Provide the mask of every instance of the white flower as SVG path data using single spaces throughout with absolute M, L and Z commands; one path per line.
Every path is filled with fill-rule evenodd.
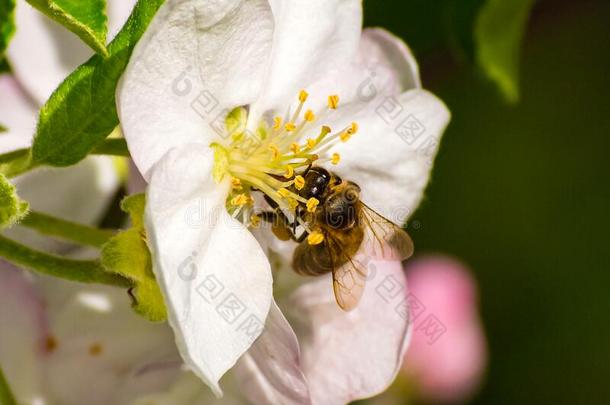
M 311 325 L 310 341 L 299 341 L 272 299 L 272 274 L 266 252 L 248 229 L 251 223 L 252 203 L 260 197 L 259 189 L 287 211 L 310 202 L 287 190 L 317 154 L 315 162 L 360 185 L 363 202 L 401 225 L 417 206 L 428 181 L 431 163 L 450 114 L 442 103 L 420 87 L 416 64 L 404 43 L 382 30 L 361 30 L 363 8 L 359 0 L 262 0 L 234 1 L 167 0 L 157 14 L 135 50 L 117 93 L 122 128 L 137 166 L 149 183 L 146 216 L 148 240 L 154 258 L 154 271 L 162 288 L 180 352 L 188 365 L 219 395 L 219 378 L 239 360 L 255 400 L 288 403 L 340 403 L 374 394 L 386 388 L 397 371 L 406 345 L 408 322 L 383 303 L 373 285 L 366 288 L 360 307 L 348 314 L 339 310 L 333 300 L 331 283 L 326 276 L 300 288 L 294 305 Z M 380 265 L 378 284 L 391 274 L 398 289 L 406 286 L 398 264 Z M 265 331 L 247 355 L 242 356 L 260 334 L 266 319 Z M 333 354 L 333 350 L 344 357 L 343 363 Z

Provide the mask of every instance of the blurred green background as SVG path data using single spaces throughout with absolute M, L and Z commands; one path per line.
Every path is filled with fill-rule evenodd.
M 411 46 L 419 59 L 424 84 L 447 103 L 454 117 L 444 137 L 425 202 L 413 218 L 411 232 L 419 252 L 439 252 L 453 254 L 472 267 L 479 283 L 482 316 L 490 348 L 490 364 L 481 391 L 471 402 L 500 404 L 531 403 L 604 403 L 610 396 L 610 236 L 610 1 L 538 1 L 532 10 L 521 52 L 521 102 L 510 106 L 475 64 L 472 31 L 474 12 L 483 1 L 461 0 L 369 0 L 365 2 L 366 26 L 382 26 L 401 36 Z

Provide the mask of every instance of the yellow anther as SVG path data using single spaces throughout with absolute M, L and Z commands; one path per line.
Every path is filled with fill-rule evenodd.
M 305 181 L 303 177 L 299 175 L 297 175 L 294 180 L 294 185 L 297 190 L 301 190 L 304 186 L 305 185 Z
M 308 138 L 306 142 L 307 143 L 307 147 L 310 149 L 315 147 L 317 143 L 315 139 Z
M 277 192 L 281 197 L 286 198 L 290 196 L 290 191 L 285 188 L 281 188 L 277 190 Z
M 242 206 L 247 204 L 250 202 L 250 198 L 244 194 L 242 193 L 232 198 L 230 202 L 232 206 Z
M 356 133 L 357 132 L 359 127 L 357 123 L 356 122 L 352 122 L 350 127 L 347 131 L 352 135 Z
M 292 178 L 294 175 L 294 169 L 292 166 L 288 165 L 285 169 L 284 177 L 288 179 Z
M 280 128 L 282 124 L 282 118 L 280 117 L 275 117 L 273 121 L 273 129 L 276 130 L 280 129 Z
M 306 111 L 304 115 L 304 119 L 309 122 L 311 122 L 315 120 L 315 115 L 312 110 L 311 111 L 310 109 Z
M 280 151 L 276 144 L 271 144 L 270 143 L 269 148 L 271 151 L 274 159 L 277 159 L 280 155 Z
M 342 142 L 346 142 L 351 138 L 351 134 L 349 131 L 349 129 L 343 132 L 339 135 L 340 139 Z
M 313 231 L 308 235 L 307 240 L 308 244 L 311 245 L 317 245 L 323 242 L 324 240 L 324 235 L 321 233 L 317 231 Z
M 331 160 L 331 162 L 333 165 L 337 165 L 339 163 L 341 158 L 339 153 L 333 153 Z
M 242 189 L 241 179 L 233 177 L 231 180 L 231 184 L 233 189 L 237 190 Z
M 303 103 L 307 100 L 309 94 L 304 90 L 301 90 L 299 94 L 299 101 Z
M 339 100 L 339 96 L 337 95 L 330 95 L 328 98 L 328 107 L 331 109 L 336 109 L 338 106 Z
M 250 226 L 257 228 L 259 225 L 261 221 L 261 219 L 259 215 L 258 215 L 255 214 L 250 217 Z
M 313 197 L 312 197 L 306 202 L 307 211 L 311 213 L 315 212 L 320 202 L 319 200 Z
M 285 127 L 286 131 L 291 132 L 295 130 L 296 129 L 296 125 L 295 124 L 291 122 L 287 122 L 285 125 Z
M 290 151 L 295 154 L 298 154 L 300 151 L 300 145 L 297 143 L 292 143 L 290 147 Z

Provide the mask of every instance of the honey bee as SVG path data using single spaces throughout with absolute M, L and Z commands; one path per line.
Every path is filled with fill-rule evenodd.
M 360 187 L 351 181 L 347 181 L 321 167 L 311 167 L 304 174 L 305 186 L 297 193 L 306 200 L 314 198 L 320 203 L 312 213 L 301 205 L 296 210 L 296 215 L 307 230 L 300 237 L 296 237 L 296 220 L 290 224 L 286 221 L 273 232 L 281 239 L 291 238 L 299 242 L 293 256 L 293 267 L 298 274 L 316 276 L 332 272 L 333 289 L 337 304 L 345 311 L 350 311 L 356 307 L 363 293 L 368 273 L 368 264 L 371 259 L 384 260 L 405 260 L 413 254 L 413 242 L 405 231 L 364 204 L 360 199 Z M 310 240 L 313 233 L 319 240 Z M 291 225 L 291 235 L 286 234 Z

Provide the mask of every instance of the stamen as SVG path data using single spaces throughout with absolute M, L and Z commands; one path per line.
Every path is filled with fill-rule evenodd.
M 308 212 L 313 213 L 315 212 L 320 202 L 319 200 L 313 197 L 312 197 L 307 201 L 306 205 L 307 209 Z
M 304 186 L 305 185 L 305 181 L 303 177 L 299 175 L 295 177 L 294 181 L 294 185 L 297 190 L 301 190 Z
M 299 94 L 299 101 L 302 103 L 304 103 L 307 99 L 309 95 L 305 90 L 301 90 Z
M 243 193 L 236 196 L 231 199 L 230 204 L 234 206 L 242 206 L 247 204 L 250 202 L 250 198 L 244 194 Z
M 311 122 L 315 120 L 315 115 L 312 110 L 307 110 L 304 115 L 304 119 L 309 122 Z
M 233 177 L 231 180 L 231 184 L 233 189 L 236 190 L 240 190 L 243 188 L 241 182 L 242 181 L 238 178 Z
M 288 165 L 287 167 L 286 165 L 286 171 L 284 175 L 285 178 L 290 179 L 294 176 L 294 169 L 292 166 Z
M 304 109 L 309 95 L 305 90 L 301 90 L 298 95 L 299 104 L 293 113 L 288 112 L 284 117 L 275 116 L 271 126 L 263 119 L 254 134 L 248 133 L 242 124 L 248 121 L 246 108 L 238 107 L 227 118 L 227 130 L 236 128 L 227 139 L 228 145 L 218 142 L 211 145 L 214 150 L 214 179 L 219 183 L 227 174 L 230 178 L 231 191 L 227 200 L 227 210 L 235 219 L 239 217 L 246 226 L 258 226 L 261 220 L 260 216 L 252 215 L 254 200 L 252 196 L 253 191 L 261 191 L 282 210 L 291 212 L 298 224 L 309 234 L 308 239 L 313 244 L 321 243 L 324 237 L 320 230 L 311 233 L 309 222 L 296 214 L 298 207 L 314 214 L 321 203 L 317 198 L 304 199 L 299 193 L 305 186 L 304 172 L 315 162 L 338 164 L 342 157 L 337 153 L 329 153 L 330 149 L 340 141 L 346 141 L 358 131 L 358 124 L 354 122 L 334 134 L 329 126 L 324 125 L 315 130 L 312 123 L 318 119 L 312 109 Z M 339 95 L 329 95 L 328 100 L 328 109 L 333 110 L 338 109 Z
M 339 101 L 339 96 L 337 95 L 330 95 L 328 98 L 328 107 L 331 109 L 337 109 Z

